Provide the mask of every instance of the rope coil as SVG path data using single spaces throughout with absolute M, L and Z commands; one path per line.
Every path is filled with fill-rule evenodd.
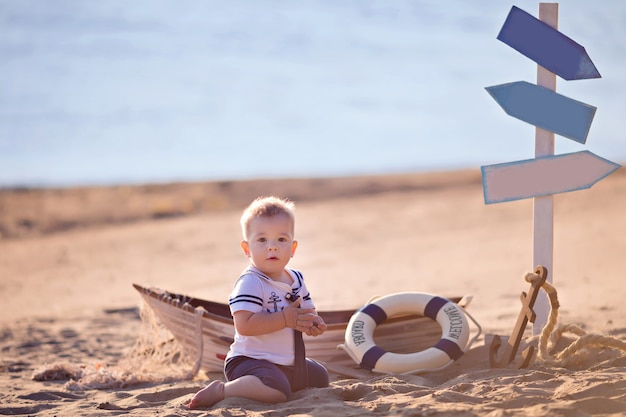
M 626 342 L 614 337 L 592 334 L 588 334 L 579 326 L 571 324 L 561 325 L 557 326 L 559 303 L 556 288 L 547 282 L 543 283 L 542 288 L 547 294 L 549 298 L 551 308 L 548 320 L 539 337 L 538 355 L 537 356 L 538 361 L 549 366 L 555 366 L 566 367 L 581 363 L 584 359 L 590 355 L 589 348 L 603 349 L 615 349 L 626 352 Z M 570 333 L 578 337 L 565 348 L 559 352 L 555 352 L 559 341 L 564 333 Z M 534 273 L 526 273 L 525 280 L 530 283 L 537 282 L 540 278 L 538 274 Z

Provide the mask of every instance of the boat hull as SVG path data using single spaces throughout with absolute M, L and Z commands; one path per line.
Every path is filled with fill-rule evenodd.
M 233 340 L 235 332 L 233 320 L 228 305 L 177 294 L 154 288 L 145 288 L 137 284 L 133 285 L 158 318 L 180 344 L 188 355 L 196 361 L 201 355 L 200 368 L 207 372 L 222 372 L 225 357 Z M 377 326 L 374 337 L 378 346 L 383 349 L 397 353 L 409 353 L 421 351 L 434 345 L 441 337 L 441 329 L 437 322 L 429 318 L 418 315 L 406 315 L 391 318 Z M 348 323 L 355 310 L 317 311 L 329 328 L 321 336 L 304 338 L 307 356 L 323 363 L 338 367 L 357 368 L 358 366 L 343 349 L 337 347 L 344 343 L 345 331 Z M 448 298 L 455 303 L 461 302 L 461 297 Z

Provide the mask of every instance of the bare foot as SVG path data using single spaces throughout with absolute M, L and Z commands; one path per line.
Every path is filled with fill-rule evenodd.
M 213 406 L 216 403 L 224 399 L 224 383 L 221 381 L 212 381 L 204 388 L 196 393 L 192 399 L 189 404 L 189 409 L 206 408 Z

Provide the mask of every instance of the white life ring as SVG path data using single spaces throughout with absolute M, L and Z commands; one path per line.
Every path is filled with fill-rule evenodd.
M 415 373 L 421 371 L 439 369 L 449 364 L 463 355 L 467 344 L 470 332 L 468 321 L 462 309 L 451 301 L 431 294 L 411 292 L 402 292 L 379 298 L 360 309 L 351 318 L 345 332 L 345 345 L 340 345 L 352 358 L 359 366 L 367 370 L 382 373 Z M 401 354 L 386 351 L 375 344 L 373 334 L 376 327 L 387 319 L 402 314 L 419 314 L 436 320 L 442 328 L 442 337 L 434 346 L 420 352 Z

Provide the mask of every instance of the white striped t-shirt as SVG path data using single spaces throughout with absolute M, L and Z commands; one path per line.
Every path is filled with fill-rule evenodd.
M 243 310 L 255 313 L 261 312 L 274 313 L 279 313 L 291 303 L 285 296 L 289 294 L 296 294 L 302 298 L 301 308 L 315 308 L 304 282 L 302 275 L 299 271 L 286 269 L 294 281 L 291 285 L 273 280 L 253 266 L 248 266 L 236 282 L 234 288 L 229 297 L 229 302 L 231 314 Z M 227 355 L 227 359 L 236 356 L 245 356 L 258 359 L 264 359 L 280 365 L 294 365 L 294 353 L 293 328 L 284 328 L 277 331 L 262 335 L 252 336 L 243 336 L 236 332 L 234 340 Z

